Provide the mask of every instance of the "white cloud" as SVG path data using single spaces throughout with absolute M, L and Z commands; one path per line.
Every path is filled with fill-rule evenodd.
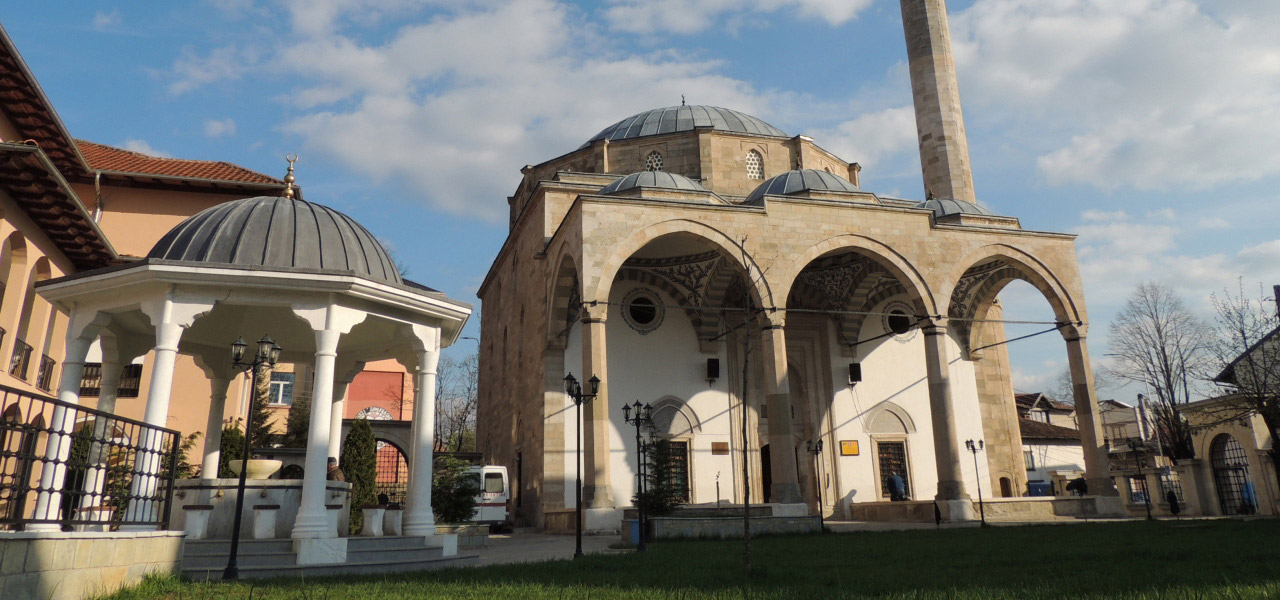
M 751 15 L 761 13 L 772 14 L 784 9 L 793 9 L 803 17 L 821 20 L 830 25 L 841 25 L 851 20 L 871 4 L 872 0 L 619 0 L 611 0 L 610 5 L 605 11 L 605 18 L 614 29 L 638 34 L 691 34 L 703 31 L 716 25 L 723 19 L 735 22 Z
M 205 122 L 204 127 L 205 135 L 211 137 L 234 136 L 236 132 L 236 122 L 230 117 L 220 120 L 209 120 Z
M 166 158 L 172 156 L 167 153 L 155 149 L 146 140 L 130 138 L 125 140 L 121 145 L 122 148 L 135 152 L 156 157 Z
M 823 147 L 848 160 L 858 162 L 865 168 L 873 168 L 888 161 L 917 151 L 916 128 L 913 106 L 901 106 L 868 113 L 839 124 L 831 129 L 811 133 Z
M 255 63 L 256 53 L 251 49 L 234 46 L 226 46 L 214 50 L 206 56 L 199 56 L 189 49 L 184 50 L 173 66 L 174 79 L 168 87 L 168 91 L 176 96 L 220 80 L 238 79 Z
M 121 24 L 122 20 L 118 8 L 114 8 L 110 11 L 100 11 L 96 12 L 92 20 L 92 28 L 99 31 L 110 29 Z
M 1229 229 L 1231 226 L 1228 221 L 1220 217 L 1207 217 L 1198 221 L 1196 225 L 1197 228 L 1203 230 L 1222 230 Z
M 1260 2 L 1211 3 L 1191 0 L 1060 0 L 977 0 L 971 7 L 952 16 L 950 21 L 967 109 L 988 120 L 1025 128 L 1019 134 L 1037 146 L 1039 172 L 1051 185 L 1084 182 L 1102 189 L 1130 187 L 1141 189 L 1206 188 L 1222 183 L 1248 181 L 1280 174 L 1280 152 L 1259 152 L 1258 141 L 1280 138 L 1280 35 L 1280 10 Z

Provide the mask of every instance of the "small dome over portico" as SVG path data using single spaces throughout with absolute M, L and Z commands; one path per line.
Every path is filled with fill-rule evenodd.
M 823 192 L 852 193 L 860 192 L 859 188 L 846 179 L 828 172 L 814 169 L 798 169 L 783 173 L 766 180 L 748 195 L 744 203 L 750 205 L 761 204 L 765 195 L 789 195 L 812 191 Z

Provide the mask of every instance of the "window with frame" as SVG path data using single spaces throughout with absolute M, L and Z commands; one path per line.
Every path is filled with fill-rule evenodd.
M 1161 473 L 1158 477 L 1160 489 L 1160 501 L 1165 503 L 1169 492 L 1172 491 L 1180 504 L 1185 502 L 1179 474 L 1171 470 L 1168 474 Z
M 876 441 L 876 450 L 881 482 L 881 498 L 890 498 L 892 485 L 890 479 L 895 473 L 903 480 L 903 492 L 907 500 L 911 498 L 910 480 L 906 456 L 905 441 Z
M 295 373 L 272 372 L 271 376 L 269 404 L 276 405 L 292 405 L 293 401 L 293 394 L 295 379 Z
M 1036 466 L 1034 452 L 1027 449 L 1024 453 L 1024 460 L 1026 467 L 1025 467 L 1027 471 L 1036 471 Z
M 117 398 L 135 398 L 139 396 L 143 364 L 130 364 L 123 366 L 117 391 Z M 82 374 L 79 395 L 83 397 L 100 397 L 102 380 L 101 363 L 85 363 Z
M 762 155 L 754 149 L 748 151 L 746 155 L 746 166 L 749 179 L 760 180 L 764 178 Z
M 1144 487 L 1144 477 L 1134 475 L 1127 478 L 1130 501 L 1132 503 L 1144 503 L 1147 501 L 1146 494 Z
M 645 163 L 645 169 L 648 171 L 658 171 L 663 169 L 663 157 L 658 151 L 651 151 L 647 156 Z

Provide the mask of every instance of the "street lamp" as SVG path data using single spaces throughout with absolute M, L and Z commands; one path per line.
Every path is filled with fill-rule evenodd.
M 818 507 L 821 529 L 825 531 L 825 525 L 822 492 L 822 485 L 820 473 L 820 457 L 823 447 L 823 440 L 819 439 L 815 441 L 806 441 L 806 447 L 808 452 L 814 455 L 815 472 L 814 476 L 816 484 L 819 503 Z
M 981 526 L 987 526 L 985 519 L 985 509 L 982 496 L 981 487 L 981 478 L 980 471 L 978 467 L 977 453 L 981 450 L 983 450 L 985 445 L 984 440 L 974 440 L 970 439 L 965 442 L 966 447 L 973 455 L 977 488 L 979 498 L 979 502 L 981 521 Z
M 575 559 L 583 556 L 582 545 L 582 454 L 581 418 L 582 404 L 590 401 L 597 396 L 601 379 L 594 375 L 588 380 L 588 391 L 584 391 L 581 385 L 571 373 L 564 378 L 566 394 L 573 400 L 577 409 L 576 427 L 577 431 L 577 471 L 575 508 L 576 514 L 576 543 L 574 557 Z
M 1143 474 L 1142 469 L 1142 458 L 1141 451 L 1146 448 L 1143 440 L 1139 438 L 1127 438 L 1127 444 L 1134 456 L 1138 476 L 1141 481 L 1146 511 L 1148 520 L 1154 520 L 1151 508 L 1150 497 L 1146 478 Z
M 645 490 L 646 483 L 645 464 L 645 447 L 642 443 L 641 434 L 642 427 L 652 428 L 652 407 L 648 404 L 642 404 L 637 400 L 632 406 L 623 405 L 624 421 L 628 424 L 634 425 L 636 432 L 636 442 L 638 467 L 637 472 L 639 481 L 637 498 L 638 522 L 637 551 L 646 551 L 646 533 Z M 636 413 L 632 417 L 632 409 Z
M 257 352 L 248 363 L 244 361 L 247 345 L 241 336 L 231 346 L 232 367 L 251 372 L 251 392 L 249 398 L 248 413 L 246 417 L 244 441 L 242 451 L 240 472 L 239 476 L 229 559 L 223 575 L 223 580 L 233 580 L 238 578 L 237 557 L 250 451 L 250 437 L 252 430 L 259 367 L 266 365 L 274 366 L 278 362 L 282 348 L 265 335 L 258 341 Z

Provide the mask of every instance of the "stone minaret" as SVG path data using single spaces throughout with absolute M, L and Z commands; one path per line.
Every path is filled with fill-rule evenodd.
M 900 0 L 907 46 L 926 198 L 947 198 L 975 202 L 969 155 L 950 40 L 945 0 Z

